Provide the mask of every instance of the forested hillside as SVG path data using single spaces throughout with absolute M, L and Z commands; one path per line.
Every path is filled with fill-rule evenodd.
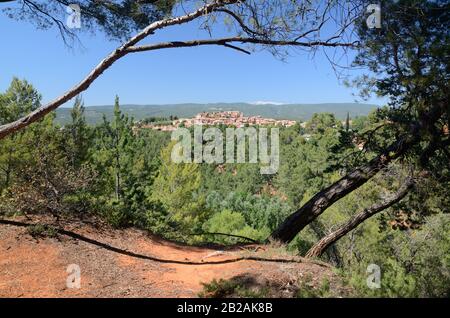
M 196 104 L 185 104 L 151 105 L 135 105 L 125 104 L 121 106 L 122 111 L 137 120 L 153 117 L 169 118 L 171 116 L 176 116 L 180 118 L 190 118 L 201 112 L 210 112 L 230 110 L 242 111 L 247 116 L 255 116 L 259 115 L 266 118 L 299 120 L 305 121 L 310 119 L 314 113 L 328 112 L 333 114 L 339 119 L 344 120 L 348 113 L 353 117 L 368 115 L 368 113 L 378 107 L 378 105 L 354 103 L 336 103 L 314 104 L 284 104 L 280 105 L 268 104 L 228 103 Z M 95 124 L 101 122 L 104 114 L 110 120 L 113 115 L 113 105 L 106 105 L 104 106 L 86 106 L 85 111 L 86 121 L 90 124 Z M 56 112 L 56 121 L 61 124 L 70 123 L 70 108 L 59 108 Z

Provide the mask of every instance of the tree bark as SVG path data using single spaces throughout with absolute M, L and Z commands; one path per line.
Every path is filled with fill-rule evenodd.
M 377 213 L 381 212 L 403 199 L 413 186 L 414 182 L 410 177 L 395 194 L 381 202 L 366 209 L 353 216 L 350 220 L 331 233 L 327 235 L 320 240 L 309 250 L 305 256 L 309 258 L 318 257 L 322 255 L 326 250 L 341 238 L 354 229 L 360 224 Z
M 413 125 L 409 134 L 405 134 L 395 142 L 385 149 L 385 151 L 373 159 L 365 165 L 357 168 L 315 195 L 306 203 L 302 207 L 292 214 L 272 233 L 271 238 L 284 243 L 288 243 L 293 240 L 298 233 L 334 203 L 356 189 L 363 185 L 391 162 L 397 158 L 401 157 L 412 146 L 419 140 L 419 125 Z
M 342 262 L 341 259 L 339 252 L 336 246 L 333 244 L 330 248 L 325 251 L 329 262 L 333 265 L 337 267 L 340 267 Z M 317 236 L 318 241 L 319 240 L 326 235 L 324 225 L 317 219 L 312 222 L 311 222 L 310 226 L 311 228 Z

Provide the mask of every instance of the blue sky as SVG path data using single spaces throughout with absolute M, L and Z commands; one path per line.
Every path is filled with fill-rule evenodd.
M 249 56 L 236 51 L 221 47 L 201 47 L 165 50 L 140 53 L 127 56 L 117 62 L 92 84 L 83 96 L 86 105 L 101 105 L 113 103 L 115 94 L 119 94 L 122 104 L 157 104 L 195 102 L 201 103 L 218 102 L 246 102 L 267 101 L 289 103 L 353 102 L 355 98 L 352 94 L 353 90 L 345 87 L 338 80 L 329 63 L 321 53 L 312 58 L 304 53 L 298 53 L 289 57 L 286 62 L 278 60 L 266 51 L 256 52 Z M 0 24 L 2 47 L 0 51 L 0 91 L 4 91 L 8 86 L 13 76 L 30 81 L 43 96 L 43 102 L 50 101 L 80 81 L 96 64 L 120 43 L 107 41 L 101 32 L 94 36 L 80 33 L 80 37 L 83 47 L 78 45 L 71 49 L 64 45 L 56 29 L 38 30 L 29 23 L 10 19 L 0 12 Z M 152 42 L 169 40 L 202 38 L 206 37 L 194 22 L 187 26 L 173 28 L 159 32 L 150 38 Z M 382 100 L 374 98 L 367 102 L 382 104 Z

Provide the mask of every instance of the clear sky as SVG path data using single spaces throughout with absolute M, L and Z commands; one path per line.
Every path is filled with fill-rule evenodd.
M 352 90 L 343 86 L 337 78 L 329 63 L 321 53 L 312 58 L 303 53 L 298 53 L 291 56 L 285 62 L 278 60 L 266 51 L 258 52 L 248 55 L 222 47 L 198 47 L 166 50 L 138 53 L 124 57 L 107 70 L 83 95 L 85 105 L 101 105 L 113 103 L 115 94 L 119 94 L 122 104 L 158 104 L 196 102 L 200 103 L 219 102 L 248 102 L 265 101 L 291 103 L 353 102 Z M 83 47 L 78 45 L 71 49 L 64 45 L 56 29 L 38 30 L 30 23 L 10 19 L 0 12 L 1 45 L 0 50 L 0 91 L 4 91 L 8 86 L 13 76 L 30 81 L 43 96 L 43 102 L 50 101 L 80 81 L 96 64 L 120 43 L 107 41 L 100 32 L 94 36 L 81 33 L 80 37 Z M 202 38 L 206 37 L 194 22 L 189 25 L 158 32 L 149 40 L 156 41 Z M 382 104 L 381 100 L 373 98 L 367 102 Z

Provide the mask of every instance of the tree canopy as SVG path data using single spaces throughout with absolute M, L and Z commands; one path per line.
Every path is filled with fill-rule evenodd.
M 50 1 L 20 0 L 1 0 L 0 3 L 4 3 L 1 7 L 4 14 L 13 19 L 31 21 L 38 29 L 48 29 L 55 26 L 59 31 L 64 41 L 70 44 L 69 41 L 74 39 L 77 35 L 76 31 L 71 29 L 66 23 L 69 12 L 68 8 L 77 6 L 82 14 L 82 31 L 93 32 L 101 31 L 109 38 L 113 40 L 123 40 L 129 37 L 134 33 L 151 23 L 161 19 L 170 14 L 176 0 L 141 0 L 137 1 L 129 0 L 100 1 L 94 0 L 80 0 L 68 1 L 64 0 Z

